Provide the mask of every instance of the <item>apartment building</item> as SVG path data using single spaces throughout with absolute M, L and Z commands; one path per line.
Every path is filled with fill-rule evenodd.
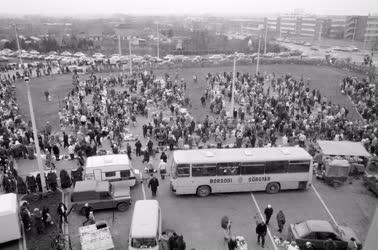
M 374 16 L 369 16 L 367 17 L 366 26 L 364 37 L 364 41 L 369 42 L 374 42 L 378 41 L 378 15 Z
M 320 27 L 321 25 L 316 17 L 312 16 L 310 17 L 299 17 L 298 20 L 298 24 L 299 35 L 301 36 L 310 37 L 314 37 L 314 38 L 318 36 L 320 31 Z
M 367 16 L 347 16 L 344 31 L 344 38 L 346 39 L 356 41 L 354 40 L 363 41 L 365 34 L 366 27 L 367 23 Z
M 328 29 L 324 35 L 330 38 L 342 39 L 344 37 L 344 33 L 346 24 L 346 16 L 329 16 L 325 18 L 328 19 Z
M 280 35 L 296 35 L 298 34 L 298 30 L 297 26 L 298 26 L 297 16 L 295 15 L 284 15 L 279 18 L 280 26 Z

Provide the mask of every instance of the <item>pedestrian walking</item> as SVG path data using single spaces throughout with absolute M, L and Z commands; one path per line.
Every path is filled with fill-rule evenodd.
M 276 219 L 277 217 L 278 231 L 279 233 L 283 233 L 282 232 L 284 225 L 286 222 L 284 213 L 283 213 L 281 209 L 277 214 L 277 215 Z
M 138 138 L 135 144 L 136 150 L 136 156 L 140 156 L 141 154 L 141 149 L 142 145 L 139 139 Z
M 57 208 L 57 213 L 59 216 L 59 225 L 61 226 L 63 222 L 68 223 L 67 216 L 67 209 L 66 205 L 62 202 L 60 202 Z
M 133 159 L 131 157 L 132 149 L 129 143 L 128 142 L 126 146 L 127 152 L 127 153 L 129 160 Z
M 267 207 L 268 208 L 265 208 L 264 212 L 266 220 L 265 219 L 265 224 L 268 225 L 269 225 L 270 219 L 273 213 L 273 209 L 269 203 Z
M 162 160 L 161 159 L 158 167 L 161 178 L 163 180 L 165 179 L 166 171 L 167 163 L 166 163 Z
M 148 184 L 148 188 L 150 188 L 152 192 L 152 197 L 155 197 L 156 195 L 159 184 L 158 179 L 152 174 L 151 173 L 151 178 Z
M 28 203 L 25 201 L 20 201 L 23 202 L 20 209 L 20 213 L 22 221 L 23 224 L 26 231 L 30 231 L 31 229 L 31 214 L 28 207 Z
M 93 212 L 93 208 L 88 205 L 90 204 L 86 203 L 85 204 L 83 208 L 82 207 L 82 211 L 83 215 L 87 218 L 86 219 L 82 224 L 84 227 L 86 223 L 90 222 L 90 213 Z
M 260 244 L 260 239 L 261 241 L 261 245 L 264 249 L 265 242 L 265 238 L 267 231 L 267 227 L 263 220 L 262 222 L 258 223 L 256 227 L 257 241 L 258 244 Z
M 60 160 L 59 155 L 60 157 L 60 152 L 58 144 L 57 143 L 53 145 L 52 150 L 56 159 L 56 161 L 59 161 Z

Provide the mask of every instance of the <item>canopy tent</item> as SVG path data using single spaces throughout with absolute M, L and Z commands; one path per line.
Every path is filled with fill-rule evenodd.
M 360 142 L 342 141 L 334 141 L 318 140 L 317 142 L 322 152 L 326 155 L 347 156 L 356 156 L 371 157 L 371 156 Z

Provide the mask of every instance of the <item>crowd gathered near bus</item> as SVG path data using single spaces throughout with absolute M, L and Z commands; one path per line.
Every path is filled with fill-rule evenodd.
M 165 73 L 161 78 L 151 70 L 140 70 L 130 75 L 122 72 L 105 74 L 92 73 L 86 75 L 72 74 L 72 87 L 65 97 L 59 113 L 59 128 L 55 128 L 47 121 L 44 127 L 38 131 L 38 142 L 42 151 L 46 156 L 45 164 L 47 169 L 53 169 L 55 160 L 77 160 L 81 170 L 85 164 L 85 158 L 107 152 L 113 154 L 126 153 L 130 159 L 141 157 L 141 161 L 152 171 L 159 168 L 153 162 L 154 154 L 161 153 L 161 160 L 166 161 L 166 150 L 213 148 L 263 148 L 292 146 L 297 145 L 306 149 L 318 139 L 360 141 L 371 155 L 378 155 L 377 100 L 375 96 L 375 90 L 366 80 L 348 77 L 341 79 L 340 91 L 349 96 L 359 112 L 361 119 L 352 119 L 348 108 L 333 103 L 318 89 L 310 88 L 310 80 L 299 79 L 289 74 L 279 76 L 274 74 L 260 73 L 256 75 L 245 72 L 237 72 L 234 78 L 232 72 L 209 73 L 203 78 L 184 79 L 178 75 Z M 10 69 L 1 75 L 0 146 L 0 161 L 2 168 L 1 185 L 4 192 L 17 192 L 20 188 L 15 188 L 21 181 L 13 164 L 13 159 L 24 158 L 35 159 L 35 152 L 31 122 L 24 119 L 18 107 L 15 92 L 15 84 L 21 84 L 22 77 L 32 75 L 39 77 L 57 73 L 70 73 L 68 69 L 56 65 L 19 71 Z M 205 86 L 202 94 L 197 100 L 188 94 L 188 85 Z M 197 120 L 191 112 L 194 102 L 198 102 L 206 112 L 203 118 Z M 135 135 L 131 131 L 135 127 L 140 128 L 140 136 Z M 36 192 L 35 185 L 33 189 L 28 185 L 25 192 Z M 44 93 L 48 102 L 50 97 L 48 88 Z M 104 148 L 105 141 L 109 142 L 110 148 Z M 41 181 L 37 181 L 39 190 Z M 308 165 L 306 171 L 312 168 Z M 233 102 L 234 109 L 230 110 Z

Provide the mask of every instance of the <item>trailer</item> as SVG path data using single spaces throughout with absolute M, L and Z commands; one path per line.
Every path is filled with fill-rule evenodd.
M 16 240 L 21 238 L 21 227 L 19 217 L 19 210 L 18 206 L 17 195 L 13 193 L 6 194 L 0 195 L 0 225 L 6 226 L 6 230 L 2 230 L 0 237 L 0 243 L 4 243 L 10 241 Z

